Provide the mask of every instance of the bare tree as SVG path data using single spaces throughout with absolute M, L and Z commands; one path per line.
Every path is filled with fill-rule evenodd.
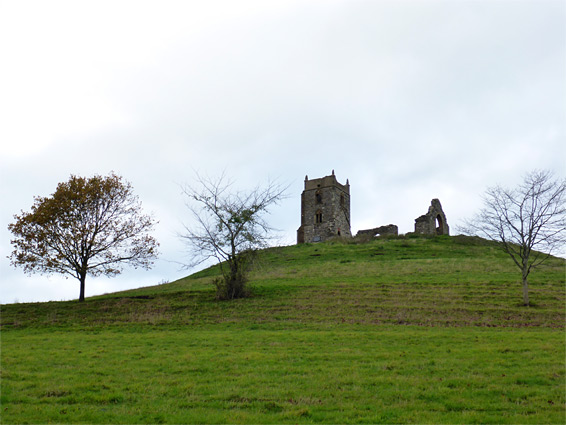
M 527 174 L 521 184 L 516 189 L 509 189 L 498 186 L 488 188 L 484 195 L 484 207 L 472 220 L 467 220 L 461 229 L 464 233 L 487 237 L 492 240 L 500 242 L 503 249 L 520 269 L 522 274 L 523 304 L 529 306 L 528 277 L 532 269 L 540 265 L 555 252 L 563 247 L 566 241 L 566 180 L 556 180 L 550 171 L 540 171 L 536 170 Z
M 11 242 L 15 248 L 10 257 L 12 265 L 23 267 L 25 272 L 30 274 L 36 272 L 47 274 L 58 273 L 75 277 L 80 283 L 80 292 L 79 301 L 84 301 L 85 293 L 85 282 L 87 274 L 94 276 L 101 275 L 113 276 L 121 273 L 123 264 L 149 269 L 157 254 L 158 242 L 148 234 L 154 225 L 154 219 L 141 213 L 141 206 L 133 192 L 131 185 L 115 174 L 106 177 L 96 176 L 88 179 L 71 175 L 69 182 L 59 183 L 56 190 L 50 197 L 36 197 L 31 212 L 13 216 L 17 220 L 7 227 L 15 237 Z
M 248 192 L 232 191 L 232 184 L 223 173 L 220 178 L 214 180 L 197 175 L 197 187 L 184 185 L 183 192 L 187 198 L 187 206 L 195 219 L 194 226 L 184 226 L 185 231 L 178 235 L 185 241 L 192 259 L 187 266 L 193 267 L 213 257 L 218 260 L 223 278 L 215 281 L 218 299 L 233 299 L 248 296 L 248 290 L 246 285 L 250 256 L 258 249 L 267 247 L 273 230 L 264 218 L 269 208 L 283 199 L 287 188 L 272 182 L 263 187 L 259 186 Z

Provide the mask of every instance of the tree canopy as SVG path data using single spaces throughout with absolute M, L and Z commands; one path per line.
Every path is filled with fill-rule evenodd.
M 149 269 L 157 255 L 158 243 L 149 233 L 153 229 L 155 222 L 151 216 L 142 214 L 141 204 L 133 193 L 132 185 L 113 173 L 106 177 L 97 175 L 90 178 L 71 176 L 67 182 L 59 183 L 54 193 L 47 197 L 36 197 L 30 212 L 23 212 L 14 216 L 15 222 L 7 226 L 15 238 L 11 242 L 15 248 L 10 257 L 12 266 L 22 267 L 26 273 L 61 274 L 77 278 L 80 283 L 79 301 L 84 301 L 86 276 L 114 276 L 122 272 L 124 265 Z

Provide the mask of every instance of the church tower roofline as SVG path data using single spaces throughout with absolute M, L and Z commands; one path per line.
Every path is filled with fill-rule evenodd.
M 343 191 L 348 194 L 350 193 L 349 188 L 349 179 L 347 179 L 345 186 L 337 181 L 336 177 L 333 173 L 332 175 L 320 178 L 314 179 L 305 179 L 305 183 L 304 188 L 305 191 L 314 190 L 327 187 L 335 187 Z

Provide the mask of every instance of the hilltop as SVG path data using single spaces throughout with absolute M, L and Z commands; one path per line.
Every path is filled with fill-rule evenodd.
M 89 422 L 132 423 L 230 422 L 261 423 L 309 422 L 564 423 L 564 393 L 565 259 L 552 258 L 530 276 L 532 307 L 521 307 L 520 272 L 495 243 L 476 238 L 443 236 L 383 238 L 364 243 L 338 241 L 267 249 L 259 253 L 250 280 L 254 296 L 233 301 L 215 301 L 212 280 L 219 274 L 216 266 L 171 283 L 89 298 L 84 303 L 60 302 L 2 305 L 2 423 Z

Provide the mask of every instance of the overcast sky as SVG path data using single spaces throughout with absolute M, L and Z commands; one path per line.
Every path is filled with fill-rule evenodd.
M 281 244 L 294 244 L 300 221 L 300 196 L 305 175 L 315 179 L 335 172 L 339 182 L 351 184 L 352 231 L 394 223 L 402 233 L 414 230 L 414 219 L 427 211 L 431 198 L 439 198 L 452 228 L 481 208 L 481 195 L 489 185 L 517 185 L 524 173 L 535 168 L 550 169 L 563 176 L 566 169 L 566 5 L 565 1 L 452 1 L 208 1 L 54 1 L 0 0 L 0 156 L 1 200 L 0 231 L 1 303 L 74 299 L 80 294 L 77 280 L 25 274 L 9 265 L 10 235 L 6 227 L 17 213 L 30 210 L 34 196 L 48 196 L 72 174 L 86 176 L 116 172 L 131 182 L 145 209 L 159 220 L 155 233 L 163 253 L 151 271 L 127 269 L 119 277 L 86 279 L 86 296 L 175 280 L 189 274 L 177 264 L 188 260 L 176 234 L 189 219 L 179 184 L 193 182 L 194 170 L 214 176 L 225 170 L 242 190 L 274 178 L 289 185 L 289 196 L 268 218 L 281 232 Z

